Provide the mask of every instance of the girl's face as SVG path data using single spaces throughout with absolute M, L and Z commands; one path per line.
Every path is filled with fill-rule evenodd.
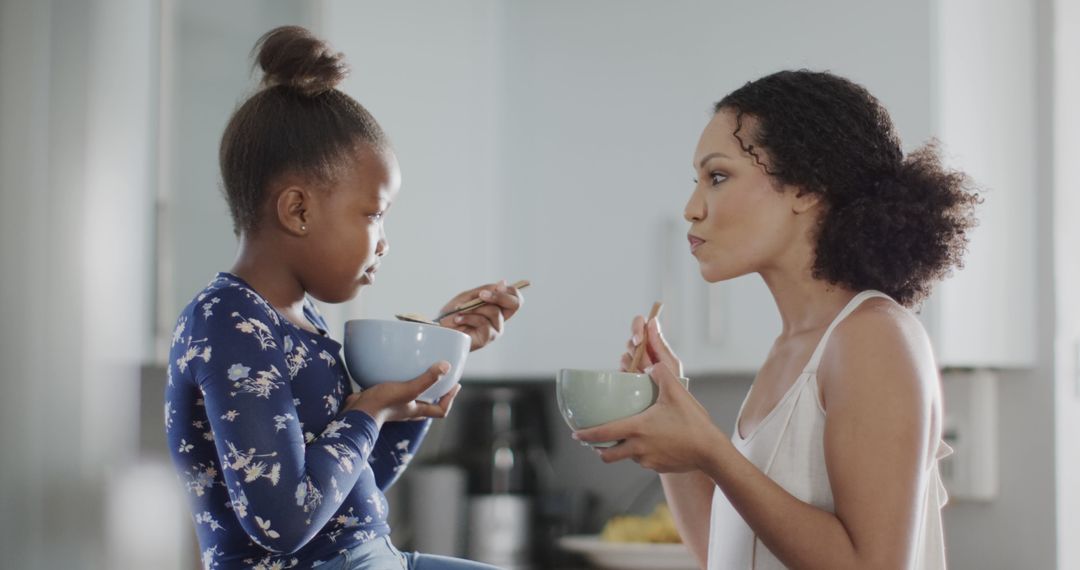
M 372 284 L 381 259 L 389 250 L 384 224 L 386 214 L 399 190 L 401 177 L 396 157 L 392 151 L 376 149 L 368 145 L 361 145 L 344 169 L 337 182 L 328 189 L 319 193 L 319 199 L 314 201 L 312 215 L 308 224 L 310 247 L 301 272 L 304 289 L 317 299 L 331 303 L 343 302 L 356 296 L 362 286 Z
M 734 111 L 722 110 L 715 114 L 702 133 L 694 155 L 693 166 L 696 173 L 695 188 L 685 208 L 684 217 L 691 225 L 688 235 L 692 254 L 697 258 L 702 276 L 707 282 L 716 282 L 767 269 L 778 261 L 804 225 L 795 221 L 794 209 L 799 207 L 796 189 L 783 187 L 766 173 L 755 157 L 744 151 L 734 135 L 737 126 Z M 740 137 L 749 142 L 754 126 L 753 119 L 744 115 Z M 762 161 L 768 164 L 769 158 L 759 150 Z

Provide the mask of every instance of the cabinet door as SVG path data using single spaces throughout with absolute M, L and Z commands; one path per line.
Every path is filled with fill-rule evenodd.
M 937 3 L 938 33 L 935 134 L 940 138 L 946 163 L 971 175 L 986 201 L 977 209 L 978 225 L 970 235 L 970 247 L 964 258 L 965 266 L 939 286 L 924 309 L 924 319 L 942 367 L 1029 367 L 1035 363 L 1038 257 L 1036 204 L 1043 182 L 1040 178 L 1038 98 L 1035 9 L 1031 3 L 1002 3 L 998 10 L 986 10 L 979 0 L 959 0 Z

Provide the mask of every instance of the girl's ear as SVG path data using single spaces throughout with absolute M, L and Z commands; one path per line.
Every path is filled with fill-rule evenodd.
M 309 216 L 309 208 L 311 204 L 311 197 L 307 189 L 300 186 L 292 185 L 279 192 L 276 201 L 276 211 L 277 221 L 287 233 L 297 236 L 304 236 L 308 234 Z
M 804 189 L 796 187 L 789 191 L 792 210 L 793 214 L 803 214 L 813 209 L 821 202 L 822 196 L 820 192 L 811 192 Z

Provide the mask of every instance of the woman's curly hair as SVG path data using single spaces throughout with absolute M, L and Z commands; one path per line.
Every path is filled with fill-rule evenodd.
M 967 233 L 975 224 L 974 208 L 981 200 L 964 173 L 943 168 L 935 142 L 926 145 L 905 157 L 888 114 L 878 100 L 860 85 L 829 73 L 802 70 L 777 72 L 746 84 L 716 103 L 713 111 L 731 110 L 736 116 L 735 136 L 743 148 L 776 180 L 822 196 L 826 209 L 816 233 L 814 277 L 857 290 L 877 289 L 909 308 L 920 303 L 930 292 L 933 284 L 961 265 L 968 241 Z

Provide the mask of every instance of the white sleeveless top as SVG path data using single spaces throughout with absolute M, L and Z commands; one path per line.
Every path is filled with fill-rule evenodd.
M 830 324 L 800 376 L 770 413 L 744 439 L 738 431 L 743 411 L 741 407 L 731 440 L 739 451 L 774 481 L 798 499 L 829 512 L 836 512 L 826 467 L 824 447 L 825 410 L 820 401 L 816 372 L 826 345 L 835 327 L 868 298 L 889 296 L 876 291 L 864 291 L 855 296 Z M 712 570 L 770 570 L 786 568 L 759 540 L 719 488 L 715 488 L 712 501 L 707 569 Z M 944 538 L 940 511 L 948 499 L 939 474 L 938 461 L 953 451 L 941 441 L 934 460 L 929 467 L 916 536 L 917 548 L 913 568 L 919 570 L 945 570 Z

